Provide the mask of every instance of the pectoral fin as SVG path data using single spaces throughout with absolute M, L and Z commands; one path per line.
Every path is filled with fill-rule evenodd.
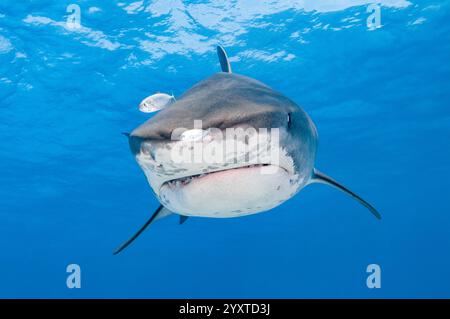
M 373 206 L 356 194 L 330 177 L 326 175 L 315 169 L 314 170 L 312 180 L 312 182 L 323 183 L 334 187 L 340 190 L 349 195 L 355 199 L 364 206 L 369 209 L 369 210 L 377 219 L 381 219 L 381 215 L 380 214 Z
M 171 214 L 172 212 L 163 206 L 161 204 L 158 208 L 152 215 L 144 225 L 131 237 L 125 242 L 116 249 L 113 253 L 115 255 L 119 253 L 129 246 L 133 241 L 139 237 L 142 233 L 150 224 L 156 220 L 157 220 Z

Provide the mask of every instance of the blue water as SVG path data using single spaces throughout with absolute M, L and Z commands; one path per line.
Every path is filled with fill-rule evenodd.
M 1 1 L 0 10 L 0 297 L 326 297 L 354 297 L 369 298 L 392 297 L 450 297 L 450 204 L 449 200 L 450 158 L 450 1 L 381 0 L 381 26 L 373 31 L 367 28 L 367 1 L 234 1 L 226 5 L 216 1 L 49 1 Z M 226 47 L 235 72 L 263 81 L 301 105 L 316 123 L 320 138 L 317 167 L 369 200 L 384 216 L 380 222 L 354 200 L 325 185 L 311 185 L 288 202 L 267 213 L 236 219 L 190 219 L 181 227 L 174 215 L 154 224 L 133 245 L 120 255 L 112 256 L 113 249 L 137 230 L 158 205 L 121 132 L 131 130 L 149 117 L 136 107 L 143 98 L 158 91 L 180 95 L 197 82 L 220 70 L 214 47 L 219 43 Z M 81 289 L 66 288 L 66 266 L 73 263 L 81 266 Z M 381 266 L 381 289 L 368 289 L 366 266 L 374 263 Z M 68 4 L 80 5 L 81 28 L 71 30 L 66 23 Z

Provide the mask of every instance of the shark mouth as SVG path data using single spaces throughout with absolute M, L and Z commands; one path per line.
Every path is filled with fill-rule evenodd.
M 190 216 L 225 218 L 243 216 L 268 210 L 278 205 L 291 197 L 297 189 L 295 178 L 285 169 L 277 165 L 265 164 L 255 164 L 183 177 L 167 181 L 160 187 L 158 196 L 162 204 L 171 210 L 183 215 Z
M 179 178 L 167 181 L 161 187 L 167 185 L 169 188 L 174 189 L 176 188 L 185 186 L 199 179 L 201 179 L 212 174 L 218 174 L 233 170 L 250 169 L 256 168 L 267 167 L 272 166 L 269 164 L 251 164 L 253 165 L 248 165 L 240 167 L 221 170 L 203 173 Z

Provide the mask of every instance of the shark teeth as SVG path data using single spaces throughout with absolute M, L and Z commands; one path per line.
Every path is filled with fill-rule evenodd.
M 189 176 L 176 179 L 166 182 L 166 183 L 171 189 L 178 188 L 182 186 L 185 186 L 189 184 L 194 180 L 200 178 L 201 178 L 212 173 L 218 172 L 220 171 L 213 171 L 215 172 L 210 172 Z M 253 165 L 242 166 L 244 167 L 231 168 L 233 169 L 250 168 L 267 166 L 271 164 L 251 164 Z
M 168 182 L 167 183 L 170 188 L 178 188 L 178 187 L 187 185 L 193 181 L 195 179 L 200 178 L 208 174 L 198 174 L 200 175 L 195 175 L 182 178 L 173 180 Z

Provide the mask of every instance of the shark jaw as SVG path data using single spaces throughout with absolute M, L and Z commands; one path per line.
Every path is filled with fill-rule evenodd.
M 295 171 L 293 160 L 283 148 L 278 149 L 278 157 L 276 162 L 267 161 L 249 162 L 242 159 L 251 157 L 256 150 L 251 149 L 243 156 L 231 155 L 232 161 L 211 164 L 203 162 L 189 163 L 175 163 L 171 154 L 173 148 L 183 142 L 173 141 L 168 142 L 148 141 L 143 140 L 140 146 L 140 151 L 135 154 L 135 158 L 145 174 L 149 183 L 162 205 L 172 211 L 182 215 L 203 217 L 226 218 L 244 216 L 269 210 L 279 205 L 293 196 L 308 182 L 309 176 L 303 176 Z
M 159 193 L 162 203 L 172 210 L 188 216 L 198 216 L 224 218 L 243 216 L 268 210 L 278 205 L 291 197 L 293 190 L 289 173 L 281 167 L 272 165 L 252 165 L 235 168 L 227 169 L 169 181 L 162 185 Z M 263 173 L 265 169 L 271 170 L 270 174 Z

